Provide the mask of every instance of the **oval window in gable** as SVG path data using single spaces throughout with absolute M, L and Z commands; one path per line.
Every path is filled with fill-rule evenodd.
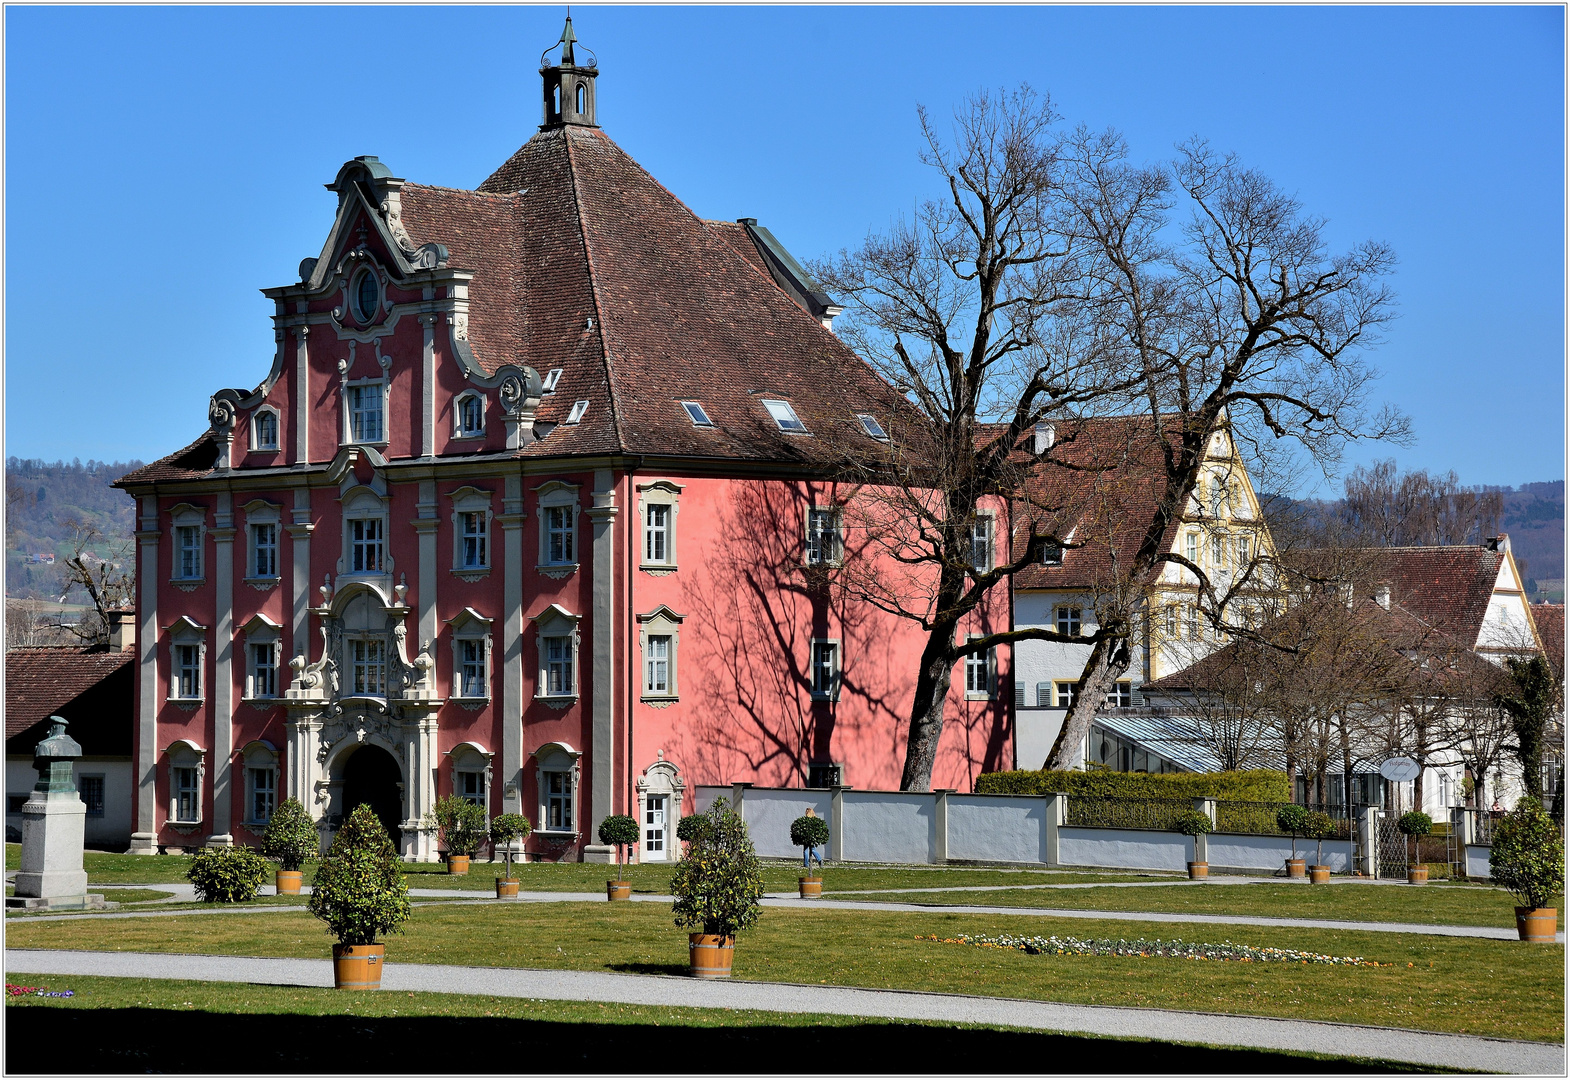
M 372 321 L 377 313 L 380 299 L 380 290 L 375 273 L 366 270 L 358 279 L 355 289 L 355 305 L 357 317 L 363 324 Z

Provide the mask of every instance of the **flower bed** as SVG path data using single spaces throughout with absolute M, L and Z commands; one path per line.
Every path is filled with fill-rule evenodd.
M 1085 956 L 1101 955 L 1179 958 L 1183 959 L 1249 962 L 1274 962 L 1374 967 L 1389 967 L 1395 964 L 1383 964 L 1360 957 L 1339 957 L 1296 950 L 1251 946 L 1225 941 L 1219 944 L 1187 942 L 1177 939 L 1166 941 L 1159 939 L 1083 939 L 1053 936 L 984 936 L 960 935 L 946 939 L 931 935 L 915 940 L 1023 951 L 1029 954 Z
M 54 997 L 73 997 L 75 992 L 70 990 L 58 991 L 51 991 L 44 987 L 36 987 L 24 986 L 6 982 L 6 993 L 8 997 L 25 996 Z

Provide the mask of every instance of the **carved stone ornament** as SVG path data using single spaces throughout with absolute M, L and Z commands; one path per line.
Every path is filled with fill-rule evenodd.
M 233 403 L 225 398 L 215 396 L 210 400 L 209 413 L 210 425 L 216 429 L 226 429 L 232 427 L 235 421 L 236 415 Z
M 459 312 L 451 315 L 454 335 L 459 341 L 468 342 L 468 317 L 467 313 Z
M 499 394 L 499 400 L 508 412 L 516 412 L 524 398 L 524 388 L 522 380 L 515 376 L 508 376 L 500 383 Z

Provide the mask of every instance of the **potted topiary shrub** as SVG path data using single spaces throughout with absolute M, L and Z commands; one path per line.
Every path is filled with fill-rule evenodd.
M 1549 906 L 1561 892 L 1565 874 L 1564 843 L 1559 828 L 1537 800 L 1525 797 L 1495 825 L 1490 856 L 1490 868 L 1494 882 L 1511 892 L 1522 904 L 1515 908 L 1519 938 L 1527 942 L 1554 943 L 1558 911 Z
M 449 795 L 437 800 L 432 811 L 435 826 L 440 830 L 440 847 L 445 850 L 449 875 L 464 875 L 468 873 L 470 860 L 486 837 L 487 830 L 485 813 L 479 806 L 457 795 Z
M 296 895 L 300 894 L 303 877 L 302 870 L 305 861 L 320 854 L 321 838 L 316 824 L 299 800 L 291 797 L 283 802 L 272 815 L 264 834 L 261 850 L 264 856 L 279 863 L 275 876 L 276 892 L 281 895 Z
M 817 816 L 810 806 L 806 813 L 792 822 L 790 833 L 792 844 L 803 849 L 803 864 L 804 872 L 799 878 L 799 897 L 804 898 L 820 898 L 822 886 L 822 861 L 816 850 L 827 845 L 829 838 L 829 830 L 825 820 Z M 819 871 L 815 876 L 812 872 L 811 862 L 816 859 Z
M 1195 880 L 1208 879 L 1208 861 L 1199 861 L 1197 840 L 1199 836 L 1209 834 L 1213 829 L 1213 823 L 1208 815 L 1198 810 L 1188 810 L 1178 815 L 1171 826 L 1172 830 L 1188 836 L 1192 838 L 1194 857 L 1187 865 L 1190 878 Z
M 626 815 L 611 815 L 604 818 L 597 829 L 600 843 L 616 846 L 617 851 L 618 878 L 607 882 L 607 900 L 630 900 L 631 884 L 625 877 L 621 858 L 623 849 L 636 845 L 639 839 L 639 828 L 635 819 Z
M 1294 804 L 1288 804 L 1279 808 L 1277 815 L 1277 826 L 1283 832 L 1289 833 L 1292 838 L 1292 855 L 1286 862 L 1287 876 L 1291 878 L 1303 878 L 1305 874 L 1305 862 L 1297 857 L 1296 843 L 1298 836 L 1304 834 L 1308 816 L 1308 812 L 1305 807 Z
M 730 809 L 727 799 L 719 798 L 704 816 L 706 820 L 675 869 L 670 885 L 676 926 L 689 928 L 689 954 L 691 973 L 698 978 L 729 978 L 733 962 L 735 934 L 754 925 L 760 913 L 759 900 L 763 891 L 762 871 L 744 821 Z
M 532 830 L 531 822 L 521 814 L 501 814 L 492 819 L 489 828 L 489 835 L 493 853 L 501 852 L 504 863 L 504 877 L 496 878 L 496 894 L 498 898 L 516 898 L 519 892 L 520 882 L 511 873 L 512 846 L 514 842 L 526 839 Z
M 1314 811 L 1307 815 L 1303 831 L 1305 836 L 1316 841 L 1316 863 L 1308 868 L 1311 884 L 1329 884 L 1330 869 L 1324 862 L 1322 852 L 1323 840 L 1335 834 L 1336 826 L 1335 820 L 1329 815 L 1321 811 Z
M 676 833 L 678 841 L 684 844 L 689 844 L 698 838 L 707 827 L 707 820 L 703 814 L 690 814 L 682 817 L 678 823 Z
M 326 923 L 328 931 L 338 939 L 333 949 L 335 987 L 343 989 L 377 989 L 380 985 L 385 946 L 376 940 L 381 935 L 397 932 L 410 916 L 408 892 L 397 852 L 370 806 L 363 803 L 350 814 L 317 871 L 309 904 L 310 913 Z
M 202 902 L 243 902 L 253 899 L 271 870 L 269 862 L 250 847 L 232 847 L 228 848 L 204 848 L 197 853 L 186 872 L 187 879 L 194 885 L 197 897 Z
M 1408 880 L 1410 884 L 1426 883 L 1428 878 L 1427 866 L 1418 861 L 1421 838 L 1428 835 L 1432 828 L 1432 820 L 1430 816 L 1420 811 L 1411 811 L 1402 815 L 1397 822 L 1397 830 L 1412 840 L 1413 853 L 1409 861 Z

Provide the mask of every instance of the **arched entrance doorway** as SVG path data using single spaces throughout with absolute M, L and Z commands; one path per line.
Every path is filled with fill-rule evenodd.
M 397 763 L 391 755 L 377 746 L 362 745 L 350 754 L 343 766 L 342 806 L 345 818 L 362 803 L 369 804 L 391 839 L 395 849 L 399 849 L 401 838 L 400 824 L 403 819 L 402 775 Z

